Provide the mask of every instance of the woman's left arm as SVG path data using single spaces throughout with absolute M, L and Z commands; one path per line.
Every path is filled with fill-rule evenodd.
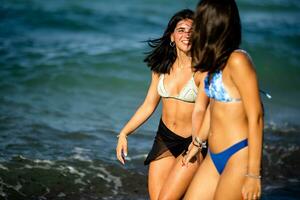
M 261 189 L 260 176 L 260 171 L 262 151 L 263 125 L 263 114 L 259 92 L 258 82 L 255 70 L 252 62 L 249 56 L 244 52 L 233 52 L 228 61 L 228 65 L 230 73 L 232 79 L 239 91 L 243 104 L 248 122 L 248 147 L 249 151 L 247 169 L 246 180 L 243 189 L 243 194 L 244 198 L 249 196 L 250 200 L 254 196 L 260 196 Z
M 188 164 L 193 157 L 201 150 L 202 146 L 202 141 L 206 141 L 208 136 L 208 132 L 210 127 L 210 114 L 208 109 L 209 103 L 209 99 L 206 94 L 205 92 L 204 85 L 204 81 L 207 74 L 206 71 L 205 73 L 201 73 L 200 79 L 200 83 L 198 87 L 198 92 L 192 115 L 192 132 L 193 140 L 190 145 L 188 150 L 187 155 L 185 155 L 182 161 L 184 166 L 188 166 Z M 201 145 L 194 142 L 197 138 L 201 141 Z M 196 144 L 197 146 L 194 145 Z

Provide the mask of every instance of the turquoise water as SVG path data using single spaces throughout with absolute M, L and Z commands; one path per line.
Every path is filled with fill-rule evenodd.
M 142 61 L 148 48 L 144 41 L 161 35 L 171 15 L 182 8 L 195 8 L 197 1 L 147 0 L 138 0 L 124 1 L 118 0 L 104 1 L 100 0 L 80 1 L 2 0 L 0 4 L 0 185 L 0 198 L 13 199 L 147 199 L 146 180 L 147 169 L 141 164 L 151 146 L 160 115 L 159 111 L 129 139 L 130 144 L 129 155 L 130 161 L 124 169 L 114 160 L 115 137 L 145 96 L 150 79 L 150 71 Z M 300 1 L 296 0 L 238 0 L 243 26 L 243 42 L 242 47 L 250 53 L 256 66 L 261 88 L 269 92 L 274 97 L 270 100 L 264 98 L 266 113 L 264 156 L 264 199 L 295 199 L 299 194 L 299 168 L 300 122 L 300 80 L 298 76 L 300 68 Z

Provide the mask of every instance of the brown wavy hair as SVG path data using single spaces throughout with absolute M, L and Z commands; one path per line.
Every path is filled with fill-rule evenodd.
M 192 63 L 196 71 L 206 71 L 213 73 L 224 68 L 231 53 L 236 49 L 238 49 L 241 42 L 241 27 L 240 18 L 237 6 L 234 0 L 202 0 L 197 4 L 196 14 L 193 25 L 193 31 L 191 41 L 192 46 L 191 49 Z

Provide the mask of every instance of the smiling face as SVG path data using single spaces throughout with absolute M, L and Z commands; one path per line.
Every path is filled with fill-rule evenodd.
M 189 51 L 191 47 L 190 41 L 190 37 L 192 32 L 192 25 L 193 21 L 190 19 L 185 19 L 180 21 L 179 21 L 176 26 L 173 33 L 171 35 L 171 41 L 176 43 L 175 44 L 177 49 L 186 53 L 189 52 Z

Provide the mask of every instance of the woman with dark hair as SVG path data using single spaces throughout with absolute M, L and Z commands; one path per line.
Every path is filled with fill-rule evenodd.
M 261 177 L 260 172 L 262 148 L 263 124 L 263 114 L 259 92 L 257 77 L 253 64 L 249 56 L 244 50 L 240 50 L 239 46 L 241 42 L 241 27 L 239 14 L 237 6 L 234 0 L 203 0 L 198 3 L 195 19 L 193 25 L 193 34 L 191 40 L 192 45 L 191 50 L 192 62 L 198 72 L 199 71 L 207 73 L 204 83 L 200 85 L 193 115 L 192 133 L 193 137 L 193 141 L 190 146 L 190 150 L 183 160 L 184 165 L 188 165 L 188 161 L 201 149 L 203 141 L 207 137 L 201 133 L 202 123 L 206 112 L 210 112 L 210 128 L 208 136 L 208 140 L 209 144 L 208 153 L 195 175 L 187 191 L 184 199 L 188 200 L 197 199 L 205 200 L 218 199 L 227 200 L 250 199 L 259 199 L 261 194 Z M 209 111 L 205 111 L 209 103 Z
M 127 136 L 130 134 L 147 120 L 155 110 L 161 98 L 162 102 L 162 115 L 152 149 L 145 160 L 144 164 L 149 166 L 148 187 L 151 200 L 164 199 L 180 199 L 183 195 L 199 165 L 202 157 L 199 153 L 187 168 L 182 166 L 182 157 L 192 140 L 191 134 L 192 130 L 192 114 L 195 100 L 197 96 L 197 90 L 201 81 L 204 76 L 201 72 L 194 73 L 191 65 L 190 46 L 190 38 L 194 14 L 191 10 L 185 9 L 175 14 L 171 19 L 162 37 L 157 39 L 147 41 L 152 50 L 144 60 L 152 70 L 152 80 L 146 97 L 143 103 L 129 121 L 120 132 L 116 152 L 118 160 L 125 165 L 125 158 L 127 154 Z

